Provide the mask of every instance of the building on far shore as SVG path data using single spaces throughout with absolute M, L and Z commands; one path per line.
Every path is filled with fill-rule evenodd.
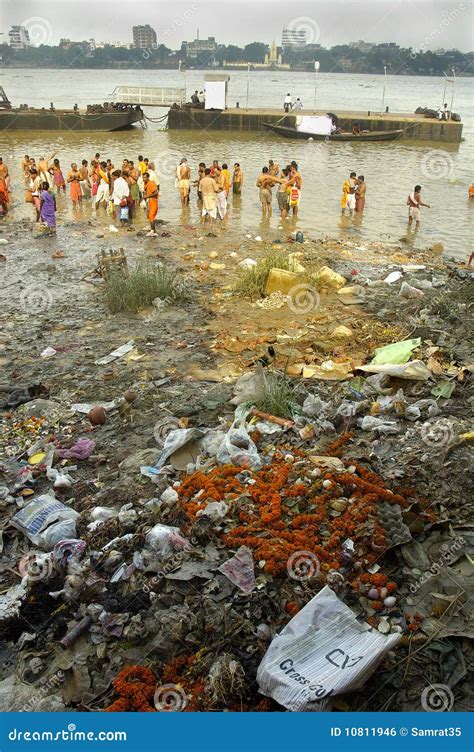
M 181 46 L 184 47 L 187 57 L 194 60 L 205 56 L 209 63 L 213 62 L 219 46 L 214 37 L 209 37 L 206 39 L 200 39 L 198 31 L 197 38 L 191 42 L 184 41 Z
M 232 68 L 237 69 L 250 67 L 251 70 L 291 70 L 291 65 L 282 62 L 282 57 L 278 50 L 275 41 L 273 41 L 266 54 L 263 63 L 251 63 L 243 61 L 241 62 L 231 62 L 223 61 L 223 68 Z
M 157 36 L 155 30 L 148 24 L 142 25 L 133 26 L 133 47 L 143 49 L 149 48 L 157 43 Z
M 29 33 L 28 29 L 24 26 L 18 25 L 12 25 L 12 26 L 9 32 L 9 44 L 11 48 L 19 50 L 28 48 L 31 44 Z
M 307 34 L 305 29 L 291 29 L 287 28 L 282 30 L 282 48 L 300 48 L 305 46 L 307 42 Z
M 349 46 L 350 46 L 351 49 L 356 49 L 362 52 L 368 52 L 376 46 L 374 43 L 366 42 L 364 40 L 360 40 L 356 42 L 351 42 Z

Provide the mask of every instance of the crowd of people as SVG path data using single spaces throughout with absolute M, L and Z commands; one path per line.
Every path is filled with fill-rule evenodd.
M 56 151 L 37 160 L 25 154 L 21 166 L 25 183 L 25 201 L 33 205 L 37 222 L 43 222 L 52 233 L 56 230 L 56 197 L 68 191 L 74 209 L 79 210 L 85 201 L 90 201 L 93 211 L 104 209 L 115 216 L 117 224 L 128 224 L 132 220 L 135 211 L 144 208 L 150 225 L 149 236 L 155 235 L 160 182 L 154 163 L 140 154 L 136 162 L 125 158 L 119 167 L 115 166 L 111 159 L 104 159 L 97 152 L 91 160 L 83 159 L 80 164 L 72 162 L 69 170 L 63 170 Z M 227 217 L 229 193 L 240 197 L 244 186 L 244 172 L 239 162 L 234 163 L 232 171 L 226 162 L 220 164 L 216 158 L 208 167 L 203 161 L 199 163 L 196 179 L 192 177 L 191 168 L 187 159 L 182 158 L 176 168 L 175 183 L 183 208 L 189 204 L 192 188 L 196 189 L 203 224 L 209 222 L 211 228 L 217 217 L 224 223 Z M 268 166 L 264 166 L 256 182 L 264 219 L 272 216 L 272 189 L 277 186 L 277 200 L 282 219 L 286 218 L 291 211 L 296 219 L 301 195 L 302 179 L 295 160 L 282 169 L 274 160 L 269 160 Z
M 153 162 L 139 154 L 136 162 L 125 158 L 118 167 L 109 158 L 105 159 L 98 152 L 90 160 L 82 159 L 81 163 L 71 163 L 69 170 L 63 170 L 56 151 L 48 156 L 42 156 L 37 160 L 25 154 L 21 164 L 25 190 L 25 201 L 33 206 L 37 222 L 42 222 L 52 234 L 56 229 L 57 197 L 68 192 L 74 208 L 78 210 L 88 201 L 94 212 L 105 211 L 114 216 L 117 225 L 128 225 L 137 211 L 144 210 L 150 226 L 148 236 L 156 235 L 156 224 L 159 206 L 160 180 Z M 203 161 L 199 163 L 195 180 L 188 159 L 182 157 L 175 171 L 175 185 L 183 208 L 189 205 L 191 192 L 195 188 L 202 223 L 212 226 L 218 218 L 224 225 L 227 219 L 229 195 L 241 196 L 244 185 L 244 172 L 239 162 L 235 162 L 231 170 L 226 162 L 220 164 L 216 158 L 208 167 Z M 283 168 L 271 158 L 262 169 L 256 181 L 263 219 L 268 221 L 272 215 L 274 187 L 279 212 L 282 222 L 290 216 L 297 220 L 302 188 L 302 176 L 295 160 Z M 341 207 L 342 214 L 362 216 L 365 206 L 367 185 L 363 176 L 351 171 L 342 188 Z M 407 198 L 409 225 L 420 225 L 420 207 L 430 207 L 421 200 L 421 186 L 417 185 Z M 10 201 L 10 174 L 7 166 L 0 156 L 0 209 L 6 214 Z

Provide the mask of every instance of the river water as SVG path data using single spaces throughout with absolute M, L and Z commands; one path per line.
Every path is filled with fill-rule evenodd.
M 209 163 L 216 158 L 231 165 L 239 160 L 245 173 L 245 184 L 242 198 L 231 204 L 229 222 L 248 230 L 267 234 L 276 231 L 279 221 L 275 200 L 270 228 L 262 228 L 256 180 L 262 166 L 271 158 L 283 165 L 294 159 L 299 163 L 304 182 L 298 227 L 312 236 L 324 234 L 343 238 L 351 235 L 372 241 L 397 242 L 401 239 L 414 249 L 443 241 L 447 253 L 463 260 L 471 251 L 473 201 L 469 202 L 467 189 L 471 183 L 474 152 L 474 104 L 472 78 L 459 78 L 456 85 L 453 110 L 462 116 L 464 141 L 459 145 L 409 141 L 377 144 L 325 143 L 283 140 L 269 133 L 228 133 L 197 131 L 166 131 L 158 124 L 149 122 L 146 130 L 139 127 L 124 132 L 87 134 L 43 132 L 0 133 L 0 153 L 10 168 L 14 181 L 12 219 L 31 215 L 31 206 L 24 205 L 19 164 L 25 152 L 36 157 L 57 150 L 65 172 L 71 162 L 90 158 L 97 151 L 118 165 L 123 157 L 135 159 L 140 153 L 154 161 L 161 180 L 160 218 L 172 222 L 198 222 L 199 212 L 193 192 L 189 212 L 182 214 L 177 191 L 174 187 L 174 169 L 180 158 L 186 155 L 195 173 L 199 160 Z M 60 70 L 4 69 L 0 74 L 0 81 L 14 105 L 25 102 L 32 106 L 48 106 L 52 100 L 56 107 L 69 107 L 110 100 L 117 85 L 186 86 L 188 94 L 205 86 L 203 72 L 124 70 Z M 317 110 L 351 110 L 376 112 L 381 110 L 383 77 L 371 75 L 323 74 L 318 77 Z M 279 108 L 287 91 L 301 98 L 305 107 L 313 108 L 315 74 L 299 72 L 251 72 L 249 79 L 248 107 Z M 438 107 L 443 99 L 444 79 L 429 77 L 388 76 L 385 101 L 391 112 L 413 112 L 417 106 Z M 340 200 L 342 183 L 351 170 L 364 175 L 367 183 L 367 201 L 363 220 L 340 217 Z M 416 183 L 422 184 L 422 195 L 431 208 L 423 210 L 420 232 L 407 234 L 407 214 L 406 199 Z M 228 105 L 246 107 L 247 71 L 230 71 Z M 59 220 L 73 216 L 69 200 L 63 197 L 59 203 Z M 149 107 L 145 113 L 153 119 L 162 116 L 167 110 Z

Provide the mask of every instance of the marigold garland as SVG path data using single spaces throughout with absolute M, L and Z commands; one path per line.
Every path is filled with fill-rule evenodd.
M 180 504 L 190 523 L 194 522 L 199 511 L 204 509 L 209 501 L 225 501 L 231 507 L 227 519 L 232 516 L 236 525 L 221 535 L 225 544 L 233 549 L 245 544 L 253 551 L 255 560 L 263 563 L 264 571 L 274 576 L 284 574 L 290 555 L 299 551 L 310 551 L 319 558 L 323 575 L 331 569 L 338 570 L 348 561 L 344 559 L 342 544 L 349 538 L 354 541 L 358 557 L 362 557 L 367 567 L 376 562 L 387 547 L 385 532 L 378 517 L 377 504 L 381 501 L 400 505 L 403 509 L 411 505 L 406 493 L 392 491 L 386 488 L 382 478 L 358 463 L 353 463 L 356 472 L 333 473 L 329 469 L 316 478 L 311 474 L 313 466 L 298 459 L 305 455 L 290 448 L 295 461 L 291 462 L 285 457 L 284 448 L 274 454 L 272 461 L 261 470 L 252 472 L 231 465 L 215 467 L 206 474 L 199 470 L 186 477 L 178 489 Z M 352 438 L 347 431 L 326 448 L 326 454 L 333 456 Z M 335 514 L 330 504 L 337 499 L 345 501 L 348 507 L 341 513 Z M 245 483 L 250 474 L 253 483 Z M 389 592 L 397 587 L 393 582 Z

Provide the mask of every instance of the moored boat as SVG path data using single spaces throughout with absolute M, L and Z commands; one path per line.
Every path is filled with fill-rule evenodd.
M 320 134 L 297 129 L 264 122 L 263 125 L 266 129 L 271 131 L 286 138 L 293 138 L 300 139 L 331 142 L 335 141 L 368 142 L 392 141 L 401 137 L 403 133 L 402 129 L 386 131 L 380 131 L 362 132 L 358 134 L 348 133 Z

